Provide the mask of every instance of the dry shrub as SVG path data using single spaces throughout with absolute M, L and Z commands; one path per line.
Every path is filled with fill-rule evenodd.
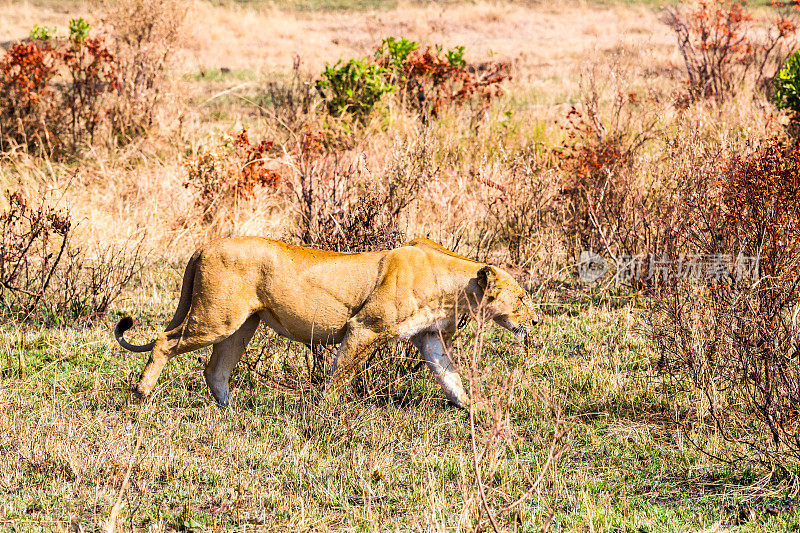
M 132 282 L 144 266 L 144 255 L 140 240 L 129 240 L 123 244 L 99 245 L 92 247 L 74 245 L 69 248 L 56 272 L 58 276 L 47 299 L 47 320 L 58 324 L 70 323 L 81 325 L 89 325 L 96 322 L 105 316 L 113 302 L 119 298 L 126 286 Z
M 302 244 L 322 249 L 343 252 L 359 252 L 394 248 L 402 242 L 403 234 L 398 224 L 398 213 L 388 207 L 389 192 L 384 192 L 360 179 L 357 162 L 345 162 L 341 154 L 333 153 L 309 165 L 301 165 L 298 176 L 299 188 L 295 191 L 301 218 L 294 237 Z
M 555 201 L 558 189 L 554 174 L 548 167 L 547 155 L 537 145 L 530 145 L 513 154 L 504 154 L 503 165 L 507 172 L 504 184 L 485 178 L 478 178 L 481 183 L 498 192 L 489 202 L 487 210 L 489 215 L 482 226 L 482 234 L 486 237 L 481 242 L 486 249 L 495 249 L 499 247 L 507 251 L 510 262 L 519 266 L 528 267 L 536 257 L 536 252 L 541 243 L 541 233 L 555 222 Z
M 608 118 L 603 118 L 600 99 L 594 76 L 592 72 L 584 83 L 581 104 L 570 109 L 562 126 L 566 133 L 566 138 L 556 153 L 562 175 L 558 203 L 562 216 L 565 247 L 577 258 L 582 250 L 604 250 L 612 257 L 640 252 L 649 231 L 648 221 L 656 219 L 647 212 L 646 187 L 640 187 L 634 166 L 635 158 L 645 144 L 654 137 L 657 118 L 654 108 L 645 106 L 646 98 L 634 92 L 618 88 L 615 93 Z
M 335 251 L 352 252 L 389 249 L 402 243 L 404 236 L 401 226 L 401 215 L 409 204 L 415 200 L 420 189 L 436 171 L 431 159 L 429 139 L 426 135 L 403 150 L 396 147 L 382 176 L 376 180 L 367 170 L 365 163 L 336 150 L 328 150 L 323 133 L 308 130 L 302 137 L 296 150 L 299 155 L 294 165 L 295 177 L 292 187 L 300 220 L 294 238 L 303 244 Z
M 30 207 L 20 193 L 16 192 L 9 195 L 9 209 L 0 216 L 0 225 L 2 238 L 0 252 L 0 275 L 2 303 L 5 310 L 23 316 L 29 316 L 37 309 L 49 286 L 55 271 L 67 247 L 68 237 L 72 228 L 72 224 L 67 214 L 44 205 Z
M 183 35 L 183 27 L 188 10 L 188 4 L 182 0 L 104 0 L 102 5 L 103 21 L 110 29 L 117 61 L 119 82 L 117 96 L 109 113 L 113 136 L 116 141 L 124 144 L 137 137 L 145 135 L 152 126 L 165 90 L 164 74 Z
M 733 95 L 746 79 L 751 78 L 757 83 L 763 82 L 766 77 L 772 77 L 796 46 L 797 19 L 789 12 L 781 14 L 764 32 L 760 32 L 751 13 L 744 8 L 742 3 L 728 0 L 701 0 L 684 9 L 667 8 L 662 19 L 675 33 L 687 76 L 688 99 L 711 98 L 721 102 Z
M 294 55 L 292 73 L 287 81 L 280 79 L 267 82 L 264 88 L 264 93 L 260 100 L 260 111 L 290 133 L 295 134 L 300 134 L 310 121 L 319 103 L 319 97 L 313 79 L 301 70 L 301 59 L 299 55 Z
M 471 106 L 476 116 L 490 105 L 491 101 L 502 94 L 501 83 L 510 79 L 510 64 L 502 61 L 490 61 L 471 65 L 463 58 L 464 50 L 463 46 L 444 51 L 441 46 L 428 46 L 423 50 L 418 48 L 418 43 L 404 39 L 389 38 L 384 40 L 376 53 L 380 65 L 392 73 L 392 83 L 398 87 L 398 96 L 405 105 L 425 116 L 439 117 L 445 108 Z
M 184 164 L 188 175 L 183 186 L 195 192 L 195 204 L 200 210 L 200 220 L 207 225 L 217 220 L 230 217 L 237 207 L 239 202 L 252 199 L 259 188 L 276 189 L 281 181 L 281 176 L 271 167 L 269 153 L 273 145 L 272 141 L 262 140 L 256 143 L 251 142 L 247 132 L 244 128 L 238 135 L 226 135 L 209 150 L 188 158 Z
M 420 140 L 405 147 L 396 146 L 380 179 L 374 179 L 359 158 L 351 159 L 348 154 L 328 149 L 325 136 L 319 131 L 307 130 L 292 149 L 294 154 L 292 183 L 286 184 L 293 194 L 298 223 L 290 238 L 299 244 L 344 253 L 379 251 L 397 247 L 405 241 L 403 214 L 408 205 L 416 199 L 419 190 L 435 171 L 429 157 L 429 144 L 424 134 Z M 395 399 L 407 393 L 408 384 L 420 368 L 419 356 L 409 343 L 395 343 L 381 347 L 366 357 L 361 370 L 352 382 L 356 397 L 380 401 Z M 272 346 L 251 359 L 248 364 L 258 377 L 289 390 L 311 393 L 322 383 L 335 352 L 331 347 L 312 346 L 305 359 L 305 368 L 297 368 L 296 362 L 287 359 L 288 350 L 275 349 L 274 341 Z
M 358 197 L 342 204 L 328 204 L 324 198 L 318 205 L 323 206 L 304 233 L 310 241 L 303 244 L 323 249 L 344 252 L 359 252 L 392 249 L 403 243 L 404 235 L 398 224 L 398 218 L 386 207 L 385 198 L 381 193 L 373 189 L 364 188 Z M 342 173 L 335 171 L 326 191 L 334 196 L 347 180 Z
M 696 420 L 688 416 L 679 420 L 701 449 L 727 460 L 743 460 L 763 463 L 770 467 L 796 472 L 800 458 L 800 438 L 798 432 L 800 396 L 800 365 L 798 361 L 798 316 L 800 304 L 800 149 L 773 138 L 725 161 L 711 161 L 697 168 L 697 175 L 687 177 L 684 205 L 679 217 L 673 244 L 674 254 L 680 254 L 679 270 L 700 256 L 707 270 L 698 282 L 677 271 L 670 278 L 670 293 L 659 300 L 650 324 L 660 356 L 655 365 L 674 387 L 699 400 Z M 724 440 L 735 445 L 721 452 L 705 440 L 708 425 Z
M 141 242 L 130 242 L 122 246 L 105 246 L 93 251 L 72 243 L 74 225 L 67 211 L 54 208 L 45 199 L 32 206 L 20 193 L 16 192 L 8 196 L 9 209 L 0 214 L 0 307 L 4 315 L 18 320 L 45 323 L 90 323 L 104 316 L 112 303 L 142 267 Z

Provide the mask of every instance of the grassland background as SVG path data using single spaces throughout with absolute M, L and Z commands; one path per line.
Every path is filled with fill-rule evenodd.
M 129 393 L 143 364 L 142 356 L 122 351 L 110 334 L 113 321 L 126 312 L 141 318 L 134 341 L 152 337 L 174 312 L 183 264 L 193 249 L 216 235 L 178 223 L 194 210 L 193 197 L 183 186 L 185 156 L 244 126 L 269 138 L 274 128 L 249 103 L 260 95 L 265 81 L 287 77 L 295 54 L 311 74 L 340 58 L 368 55 L 384 36 L 404 36 L 425 43 L 466 46 L 469 60 L 510 59 L 513 79 L 480 128 L 472 128 L 457 116 L 445 117 L 428 130 L 442 161 L 437 179 L 426 185 L 408 223 L 407 234 L 438 237 L 464 219 L 483 217 L 492 194 L 474 176 L 503 180 L 499 165 L 504 153 L 529 145 L 557 146 L 564 135 L 557 122 L 580 97 L 580 80 L 594 70 L 607 99 L 623 84 L 668 95 L 680 82 L 680 62 L 673 35 L 658 19 L 658 6 L 651 3 L 365 2 L 295 1 L 282 8 L 268 2 L 194 2 L 177 58 L 170 71 L 172 100 L 154 137 L 111 154 L 93 154 L 79 164 L 55 164 L 18 154 L 0 159 L 0 188 L 56 193 L 77 219 L 80 238 L 87 243 L 143 238 L 150 264 L 102 323 L 88 329 L 0 326 L 0 529 L 93 531 L 105 525 L 129 467 L 132 484 L 122 495 L 119 529 L 450 530 L 470 526 L 479 504 L 474 494 L 468 415 L 447 405 L 424 368 L 405 379 L 392 399 L 353 396 L 345 408 L 331 413 L 320 408 L 315 393 L 291 391 L 259 379 L 242 364 L 233 377 L 233 406 L 218 409 L 204 385 L 197 352 L 170 362 L 149 402 L 138 402 Z M 536 494 L 519 509 L 519 530 L 586 531 L 792 531 L 800 527 L 793 486 L 769 482 L 768 473 L 715 462 L 697 451 L 672 422 L 646 337 L 641 307 L 630 293 L 576 288 L 538 293 L 542 321 L 536 331 L 535 355 L 527 360 L 508 334 L 495 330 L 485 337 L 484 360 L 496 373 L 520 372 L 521 382 L 511 412 L 518 455 L 503 457 L 496 486 L 516 492 L 544 465 L 556 427 L 570 427 L 564 450 Z M 658 106 L 662 128 L 676 138 L 697 134 L 724 148 L 761 136 L 775 120 L 750 98 L 740 98 L 721 108 L 693 107 L 679 123 L 673 106 Z M 0 2 L 0 43 L 23 38 L 34 24 L 64 26 L 72 16 L 92 17 L 96 6 L 82 2 Z M 420 128 L 390 106 L 388 123 L 371 124 L 359 148 L 378 175 L 393 149 L 413 143 Z M 296 221 L 278 200 L 265 193 L 236 215 L 228 233 L 284 237 Z M 570 260 L 554 241 L 542 236 L 537 283 L 554 276 L 569 283 Z M 252 343 L 247 357 L 255 357 L 263 346 L 281 353 L 289 365 L 301 366 L 302 350 L 265 333 Z M 640 156 L 645 180 L 680 165 L 647 150 Z M 357 502 L 352 495 L 383 495 L 382 501 Z

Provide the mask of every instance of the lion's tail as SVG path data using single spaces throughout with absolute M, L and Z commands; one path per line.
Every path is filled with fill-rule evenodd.
M 166 331 L 172 330 L 180 324 L 185 319 L 188 314 L 191 302 L 191 298 L 197 262 L 200 256 L 199 252 L 194 254 L 188 263 L 183 276 L 180 298 L 178 306 L 172 319 L 166 328 Z M 126 316 L 117 323 L 114 329 L 114 335 L 118 343 L 127 350 L 138 353 L 150 351 L 154 348 L 156 339 L 144 345 L 134 345 L 125 340 L 123 336 L 126 331 L 133 327 L 134 323 L 132 317 Z

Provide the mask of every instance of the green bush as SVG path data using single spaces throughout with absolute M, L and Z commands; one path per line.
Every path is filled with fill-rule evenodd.
M 446 57 L 449 64 L 453 66 L 462 68 L 466 67 L 466 61 L 463 56 L 464 56 L 465 46 L 458 46 L 446 51 Z
M 70 40 L 76 43 L 83 43 L 88 37 L 90 29 L 90 26 L 87 21 L 80 17 L 75 19 L 71 19 L 69 22 L 69 32 Z
M 35 41 L 47 41 L 51 39 L 55 36 L 57 29 L 56 27 L 50 27 L 44 26 L 34 25 L 30 32 L 29 36 L 30 40 Z
M 317 89 L 325 102 L 328 112 L 334 116 L 341 116 L 347 113 L 362 121 L 369 115 L 375 105 L 385 93 L 392 91 L 394 87 L 386 81 L 388 71 L 366 59 L 351 59 L 346 62 L 341 60 L 332 66 L 327 64 L 323 74 L 323 78 L 317 81 Z
M 507 63 L 497 62 L 483 63 L 470 68 L 464 57 L 465 46 L 458 46 L 445 50 L 441 45 L 429 46 L 422 50 L 419 43 L 402 37 L 389 37 L 382 40 L 373 58 L 353 59 L 345 62 L 341 60 L 332 66 L 328 65 L 316 85 L 318 91 L 325 103 L 328 113 L 334 116 L 342 116 L 346 114 L 363 122 L 375 105 L 385 93 L 394 92 L 402 105 L 419 112 L 425 116 L 438 116 L 442 109 L 453 106 L 472 106 L 478 114 L 501 92 L 500 83 L 509 77 Z
M 388 37 L 383 40 L 376 52 L 376 57 L 384 59 L 383 63 L 387 64 L 397 73 L 401 72 L 408 55 L 413 51 L 419 49 L 419 43 L 416 41 L 411 41 L 403 37 L 397 39 L 393 37 Z
M 784 109 L 788 111 L 792 114 L 794 119 L 800 118 L 800 49 L 788 58 L 786 63 L 777 75 L 774 82 L 776 90 L 774 97 L 775 105 L 780 109 Z

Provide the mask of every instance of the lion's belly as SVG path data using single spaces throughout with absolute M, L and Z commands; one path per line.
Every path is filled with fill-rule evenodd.
M 294 313 L 287 309 L 277 312 L 267 308 L 258 313 L 263 323 L 281 335 L 292 340 L 306 344 L 318 344 L 327 345 L 340 343 L 344 335 L 346 323 L 349 317 L 347 313 L 331 313 L 330 307 L 322 313 L 316 313 L 309 315 L 305 313 Z
M 272 260 L 269 268 L 259 272 L 260 278 L 256 284 L 261 308 L 257 311 L 263 322 L 284 337 L 307 344 L 339 344 L 343 339 L 347 322 L 361 307 L 376 285 L 379 254 L 361 254 L 327 257 L 328 252 L 308 251 L 310 255 L 319 254 L 322 258 L 284 256 Z

